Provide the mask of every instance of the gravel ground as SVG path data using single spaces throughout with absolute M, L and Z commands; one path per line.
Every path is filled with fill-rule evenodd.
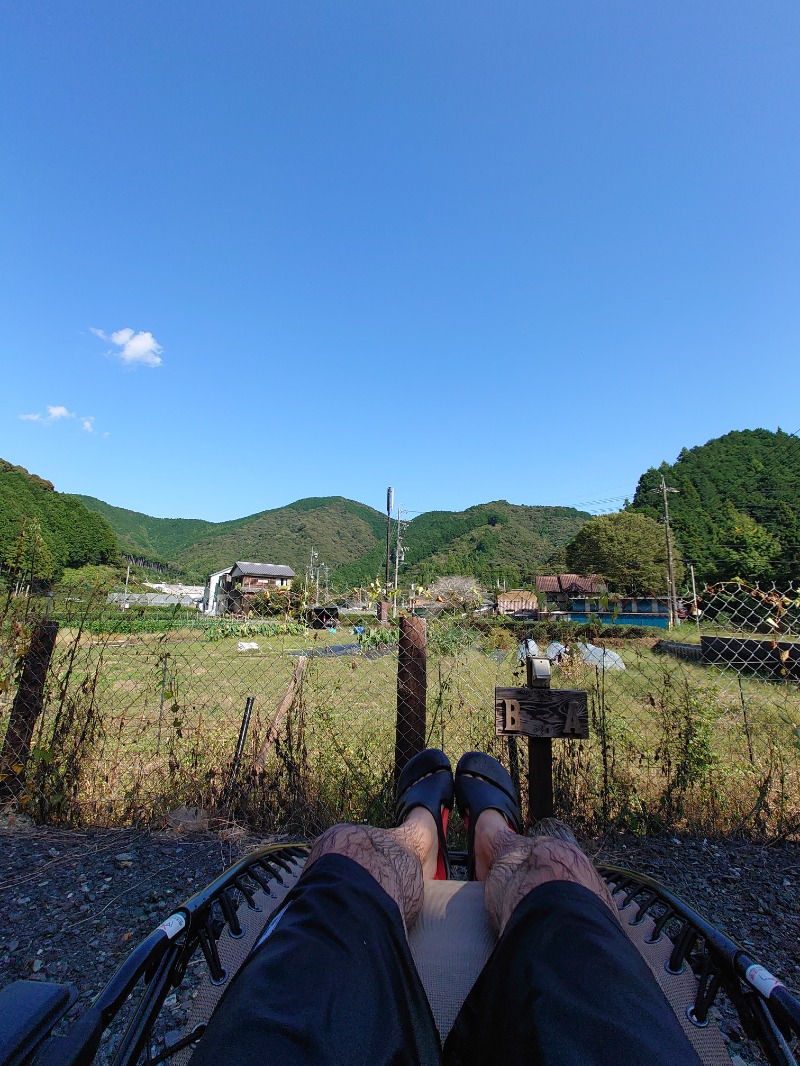
M 224 834 L 134 830 L 70 831 L 13 827 L 0 831 L 4 861 L 0 875 L 4 917 L 0 930 L 0 986 L 16 979 L 51 980 L 74 985 L 79 995 L 75 1013 L 98 993 L 130 950 L 183 899 L 191 895 L 244 853 L 262 842 L 255 838 L 224 839 Z M 800 989 L 800 843 L 785 843 L 763 846 L 745 842 L 612 836 L 582 843 L 593 859 L 638 869 L 662 881 L 720 929 L 737 940 L 796 991 Z M 729 1017 L 722 1019 L 733 1045 L 746 1063 L 757 1059 L 753 1049 L 743 1042 L 736 1022 Z

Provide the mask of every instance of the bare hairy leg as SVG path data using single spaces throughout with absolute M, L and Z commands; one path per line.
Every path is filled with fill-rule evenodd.
M 557 822 L 540 826 L 542 831 L 559 834 L 523 837 L 510 830 L 502 814 L 498 811 L 489 809 L 482 812 L 476 825 L 475 840 L 476 877 L 485 881 L 485 903 L 490 922 L 498 935 L 502 933 L 516 906 L 535 888 L 549 881 L 560 880 L 569 881 L 582 885 L 599 896 L 616 916 L 616 908 L 605 884 L 588 858 L 577 845 L 567 827 Z
M 397 904 L 407 930 L 413 925 L 422 908 L 424 880 L 433 878 L 436 871 L 437 847 L 438 842 L 436 824 L 430 812 L 422 807 L 414 807 L 400 827 L 390 829 L 348 824 L 337 825 L 325 831 L 312 846 L 306 866 L 308 868 L 323 855 L 338 854 L 355 861 L 367 871 Z

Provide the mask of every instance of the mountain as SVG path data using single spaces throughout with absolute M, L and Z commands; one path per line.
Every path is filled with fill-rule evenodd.
M 551 557 L 568 543 L 591 516 L 585 512 L 563 507 L 514 505 L 502 500 L 472 507 L 462 512 L 430 512 L 420 515 L 408 526 L 406 562 L 412 574 L 427 583 L 442 574 L 464 573 L 476 576 L 487 586 L 504 579 L 511 585 L 530 582 L 546 568 Z
M 233 521 L 214 523 L 188 519 L 160 519 L 108 505 L 89 496 L 80 499 L 106 517 L 118 534 L 121 549 L 174 567 L 191 580 L 204 580 L 208 573 L 243 559 L 287 564 L 302 575 L 315 548 L 318 561 L 328 567 L 331 582 L 340 588 L 368 583 L 384 570 L 386 519 L 379 511 L 343 497 L 309 498 Z M 531 579 L 573 536 L 590 515 L 571 508 L 512 505 L 503 500 L 457 512 L 436 511 L 417 516 L 404 530 L 404 579 L 427 583 L 441 574 L 458 573 L 470 574 L 489 584 L 500 578 L 512 584 Z
M 342 588 L 368 583 L 384 571 L 386 515 L 345 497 L 310 498 L 227 522 L 155 518 L 86 496 L 67 496 L 54 491 L 52 484 L 0 460 L 0 562 L 10 557 L 26 515 L 37 520 L 54 569 L 114 559 L 116 549 L 165 564 L 189 581 L 203 581 L 209 573 L 240 560 L 285 563 L 303 575 L 314 548 L 318 563 L 327 566 L 332 586 Z M 800 579 L 800 439 L 793 435 L 760 429 L 736 431 L 680 453 L 676 462 L 649 469 L 640 478 L 631 509 L 662 519 L 661 477 L 678 492 L 669 494 L 670 521 L 681 556 L 694 565 L 699 581 L 715 581 L 737 576 L 753 580 L 773 580 L 786 587 Z M 530 582 L 537 573 L 563 569 L 563 550 L 591 515 L 571 508 L 515 505 L 500 501 L 477 505 L 460 512 L 434 511 L 419 515 L 402 527 L 402 580 L 426 584 L 442 574 L 470 574 L 489 587 L 501 579 L 512 585 Z M 392 544 L 397 530 L 392 522 Z
M 165 563 L 193 581 L 204 581 L 208 574 L 240 560 L 263 561 L 290 565 L 299 574 L 309 563 L 312 547 L 317 551 L 319 562 L 328 566 L 330 573 L 367 555 L 385 539 L 385 517 L 373 509 L 342 497 L 310 498 L 299 500 L 285 507 L 263 511 L 243 518 L 217 523 L 196 519 L 164 519 L 109 505 L 92 497 L 82 496 L 82 501 L 107 519 L 116 530 L 121 550 L 155 562 Z
M 0 563 L 9 571 L 27 574 L 33 569 L 35 576 L 45 578 L 58 577 L 65 567 L 79 567 L 86 564 L 114 563 L 117 559 L 117 539 L 114 531 L 103 516 L 88 508 L 77 497 L 57 492 L 50 482 L 0 458 Z
M 678 492 L 669 494 L 670 523 L 683 558 L 694 565 L 699 580 L 713 582 L 738 576 L 753 581 L 773 580 L 785 589 L 800 577 L 800 438 L 790 434 L 761 429 L 734 431 L 692 449 L 683 449 L 674 464 L 665 463 L 642 474 L 630 508 L 662 519 L 661 477 Z
M 340 497 L 302 499 L 285 507 L 261 512 L 248 517 L 216 525 L 193 543 L 179 550 L 170 561 L 195 577 L 204 577 L 214 570 L 231 565 L 236 560 L 262 561 L 289 565 L 300 575 L 309 563 L 312 548 L 316 550 L 318 562 L 327 566 L 331 575 L 335 575 L 340 568 L 370 553 L 385 536 L 385 516 L 363 504 Z
M 166 563 L 182 549 L 190 545 L 210 531 L 216 528 L 217 524 L 199 519 L 165 519 L 152 517 L 138 512 L 110 505 L 94 497 L 79 494 L 76 498 L 90 510 L 103 516 L 116 532 L 121 551 L 137 555 L 149 560 Z

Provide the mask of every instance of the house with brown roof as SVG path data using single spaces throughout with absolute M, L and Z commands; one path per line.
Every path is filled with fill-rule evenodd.
M 210 577 L 207 583 L 204 604 L 204 613 L 216 615 L 245 612 L 253 598 L 260 593 L 288 588 L 296 575 L 290 566 L 267 563 L 243 562 L 237 562 L 226 571 L 218 571 Z
M 603 595 L 606 591 L 606 587 L 597 575 L 590 575 L 586 577 L 575 574 L 561 574 L 549 576 L 537 576 L 536 581 L 536 588 L 541 598 L 542 606 L 557 610 L 570 610 L 573 597 L 584 597 Z

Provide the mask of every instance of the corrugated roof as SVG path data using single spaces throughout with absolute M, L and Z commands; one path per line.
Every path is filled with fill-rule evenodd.
M 195 606 L 201 597 L 187 594 L 182 595 L 159 593 L 108 593 L 107 602 L 112 603 L 127 603 L 131 605 L 158 606 L 172 606 L 176 605 Z
M 232 572 L 244 576 L 253 577 L 294 578 L 297 574 L 288 566 L 268 563 L 236 562 Z
M 530 604 L 535 607 L 538 601 L 535 593 L 527 590 L 516 589 L 514 590 L 508 590 L 498 593 L 496 598 L 498 603 L 510 603 L 508 602 Z

